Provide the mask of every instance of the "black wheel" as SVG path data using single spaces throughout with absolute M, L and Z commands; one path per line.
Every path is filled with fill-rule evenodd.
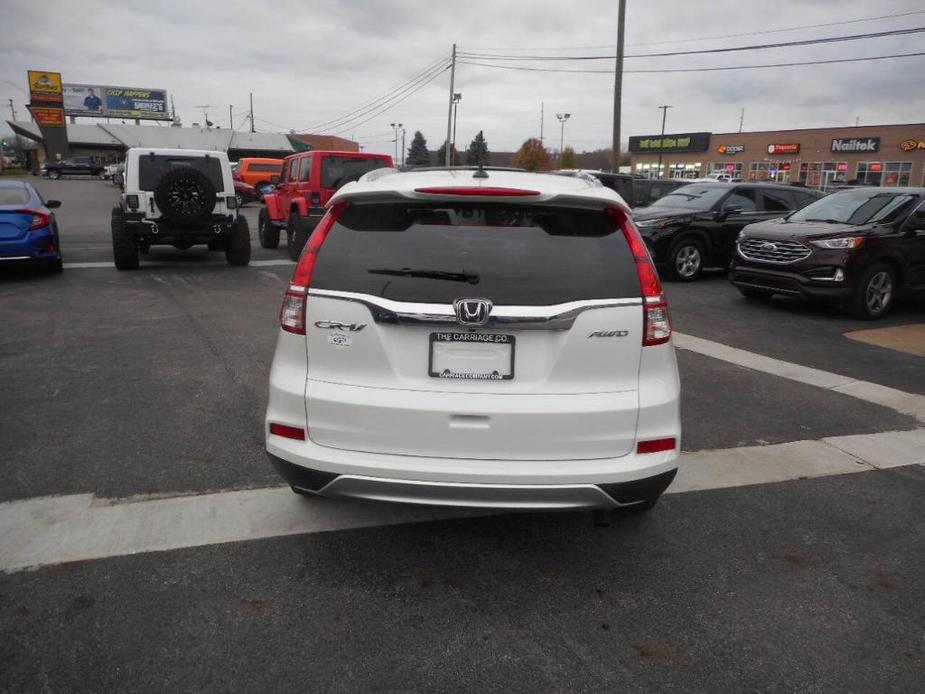
M 53 180 L 57 180 L 61 178 L 61 172 L 57 170 L 50 170 L 48 173 L 48 177 Z
M 751 287 L 745 287 L 739 286 L 737 288 L 744 297 L 750 300 L 761 301 L 769 300 L 774 294 L 774 292 L 769 290 Z
M 262 207 L 258 215 L 258 236 L 261 247 L 269 249 L 274 249 L 278 247 L 280 238 L 280 232 L 279 228 L 270 223 L 266 208 Z
M 875 263 L 864 273 L 855 289 L 850 306 L 851 310 L 855 317 L 864 320 L 872 320 L 879 319 L 889 311 L 893 304 L 898 287 L 896 275 L 892 267 L 884 263 Z
M 191 167 L 179 167 L 168 171 L 163 175 L 154 190 L 155 200 L 164 217 L 170 221 L 179 224 L 192 224 L 208 221 L 216 203 L 216 189 L 206 174 Z
M 61 256 L 53 259 L 44 261 L 43 270 L 49 274 L 61 274 L 63 271 L 63 262 Z
M 236 203 L 236 207 L 239 209 L 243 207 L 245 203 L 243 196 L 240 192 L 236 192 L 235 195 Z
M 111 225 L 114 260 L 117 270 L 136 270 L 139 266 L 138 248 L 136 240 L 126 225 L 123 210 L 119 207 L 112 209 Z
M 670 248 L 668 256 L 668 276 L 672 279 L 685 282 L 695 280 L 701 275 L 705 259 L 705 252 L 702 242 L 693 238 L 682 238 L 675 242 Z
M 314 223 L 310 222 L 307 218 L 303 217 L 296 212 L 291 212 L 287 227 L 287 233 L 289 258 L 297 262 L 303 250 L 314 227 Z
M 226 259 L 229 265 L 236 266 L 245 266 L 249 264 L 251 252 L 249 229 L 247 221 L 244 217 L 239 215 L 234 224 L 231 232 L 227 240 L 225 251 Z

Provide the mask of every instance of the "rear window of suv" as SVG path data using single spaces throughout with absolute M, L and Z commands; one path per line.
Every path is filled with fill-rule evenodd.
M 247 170 L 251 172 L 263 172 L 280 173 L 282 169 L 282 163 L 277 164 L 261 163 L 251 163 L 247 165 Z
M 639 297 L 640 285 L 632 256 L 621 231 L 605 212 L 554 207 L 482 204 L 359 204 L 347 208 L 331 231 L 319 253 L 311 287 L 360 293 L 404 302 L 447 303 L 466 295 L 487 298 L 499 305 L 550 305 L 576 300 Z
M 389 166 L 385 160 L 377 158 L 366 158 L 327 156 L 322 159 L 321 176 L 321 188 L 335 189 L 350 181 L 355 181 L 368 172 Z
M 139 186 L 141 190 L 148 191 L 154 190 L 163 175 L 172 168 L 181 167 L 191 167 L 205 173 L 215 188 L 217 192 L 222 192 L 224 187 L 221 164 L 217 158 L 194 157 L 152 156 L 146 154 L 139 157 Z

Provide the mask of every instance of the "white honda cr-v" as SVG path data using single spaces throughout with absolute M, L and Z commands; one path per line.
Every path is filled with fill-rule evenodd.
M 430 170 L 402 173 L 390 169 L 373 172 L 337 191 L 301 255 L 282 305 L 265 425 L 268 458 L 294 490 L 304 494 L 457 506 L 528 509 L 651 507 L 675 477 L 680 449 L 679 383 L 668 310 L 654 266 L 621 198 L 591 177 L 568 177 L 495 170 Z

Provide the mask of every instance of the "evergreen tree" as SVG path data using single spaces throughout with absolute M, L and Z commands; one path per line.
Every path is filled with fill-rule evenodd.
M 466 153 L 466 164 L 471 165 L 480 165 L 487 166 L 490 162 L 490 153 L 482 131 L 479 132 L 467 148 Z
M 547 150 L 538 138 L 530 138 L 524 142 L 520 148 L 514 155 L 512 159 L 512 166 L 534 172 L 539 171 L 547 171 L 552 170 L 554 166 Z
M 445 166 L 446 150 L 446 142 L 437 150 L 435 157 L 436 158 L 435 165 L 438 166 Z M 453 146 L 451 153 L 451 166 L 460 165 L 461 159 L 457 150 Z
M 407 154 L 406 164 L 412 166 L 431 166 L 430 153 L 427 147 L 426 140 L 420 131 L 415 131 L 410 147 Z

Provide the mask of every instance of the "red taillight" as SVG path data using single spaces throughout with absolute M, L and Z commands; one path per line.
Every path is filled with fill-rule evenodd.
M 305 335 L 305 307 L 307 294 L 318 253 L 331 228 L 346 207 L 346 203 L 338 203 L 329 209 L 310 236 L 295 268 L 289 287 L 285 293 L 280 312 L 280 325 L 283 330 L 291 333 Z
M 642 238 L 627 214 L 620 208 L 608 208 L 608 212 L 613 220 L 621 229 L 635 261 L 644 305 L 643 346 L 651 346 L 663 344 L 671 339 L 671 321 L 667 303 L 663 294 L 657 272 Z
M 16 210 L 17 214 L 27 215 L 31 216 L 31 219 L 29 229 L 30 231 L 44 228 L 50 225 L 50 215 L 31 209 Z
M 456 186 L 450 186 L 448 187 L 426 187 L 416 188 L 414 192 L 426 194 L 453 196 L 505 197 L 519 197 L 536 196 L 541 195 L 539 191 L 526 189 L 502 187 Z
M 641 441 L 637 443 L 637 454 L 646 454 L 674 450 L 676 446 L 676 439 L 672 437 L 673 438 L 668 438 L 645 441 Z
M 296 440 L 305 440 L 305 429 L 276 423 L 271 423 L 269 428 L 270 434 Z

